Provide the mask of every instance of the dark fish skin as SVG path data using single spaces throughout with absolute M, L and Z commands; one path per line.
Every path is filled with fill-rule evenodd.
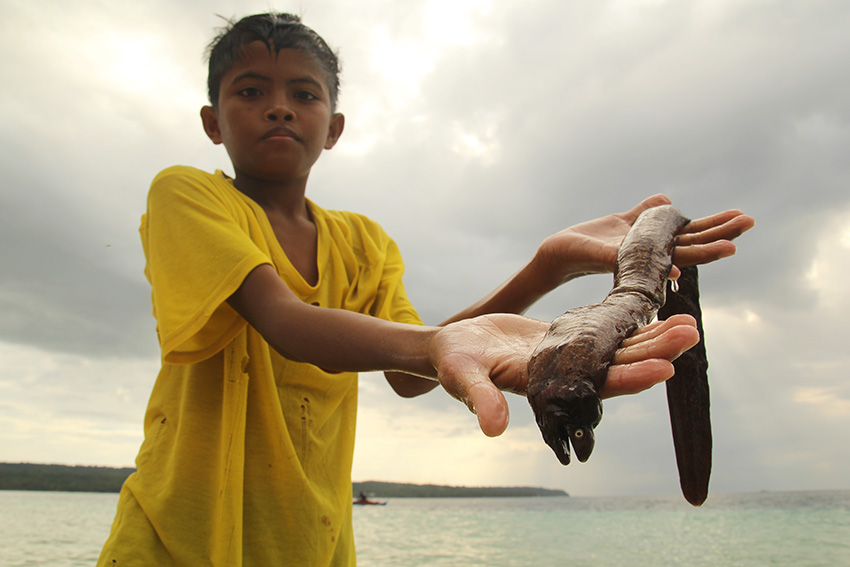
M 562 464 L 570 463 L 569 441 L 578 459 L 584 463 L 594 448 L 594 428 L 599 424 L 602 414 L 602 404 L 599 394 L 607 376 L 608 367 L 620 343 L 641 324 L 647 324 L 645 314 L 652 304 L 641 295 L 629 297 L 629 305 L 622 305 L 620 301 L 609 301 L 572 310 L 554 320 L 547 335 L 535 352 L 529 366 L 529 383 L 527 394 L 545 442 L 551 447 Z
M 678 282 L 678 292 L 666 292 L 676 234 L 690 221 L 671 205 L 648 209 L 635 222 L 620 247 L 613 289 L 602 303 L 574 309 L 555 319 L 529 362 L 528 399 L 544 439 L 564 466 L 570 462 L 570 443 L 579 461 L 585 462 L 590 455 L 595 443 L 594 429 L 602 418 L 602 405 L 599 393 L 604 385 L 611 362 L 622 341 L 638 328 L 651 322 L 657 313 L 662 320 L 679 313 L 691 314 L 696 320 L 700 336 L 700 343 L 674 361 L 675 376 L 667 381 L 667 395 L 681 487 L 686 500 L 697 507 L 707 499 L 712 447 L 706 355 L 699 304 L 698 273 L 696 268 L 684 268 Z
M 677 292 L 668 291 L 666 304 L 659 310 L 658 318 L 664 320 L 673 315 L 683 313 L 689 314 L 696 319 L 701 341 L 674 361 L 675 375 L 666 382 L 667 398 L 680 483 L 684 498 L 694 506 L 699 506 L 707 499 L 712 460 L 712 440 L 709 387 L 707 373 L 708 366 L 699 300 L 698 271 L 695 266 L 681 269 Z
M 620 246 L 613 288 L 603 302 L 569 311 L 553 321 L 544 339 L 534 352 L 528 366 L 529 380 L 527 395 L 545 442 L 551 447 L 562 464 L 570 463 L 570 442 L 578 459 L 583 462 L 590 456 L 594 445 L 594 429 L 602 418 L 602 405 L 599 393 L 604 385 L 612 359 L 621 342 L 638 328 L 651 322 L 665 301 L 665 288 L 672 261 L 676 235 L 689 221 L 675 207 L 668 205 L 647 209 L 637 219 Z

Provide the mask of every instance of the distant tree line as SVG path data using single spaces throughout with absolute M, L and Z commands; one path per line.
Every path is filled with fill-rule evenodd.
M 130 468 L 121 468 L 55 465 L 20 463 L 0 463 L 0 490 L 30 490 L 80 492 L 118 492 L 126 479 L 135 469 Z
M 467 497 L 523 497 L 546 496 L 569 496 L 564 490 L 533 487 L 474 487 L 421 484 L 393 483 L 378 481 L 353 482 L 353 492 L 356 496 L 361 492 L 371 497 L 400 498 Z
M 135 469 L 131 468 L 122 468 L 15 463 L 0 463 L 0 490 L 25 490 L 79 492 L 118 492 L 126 479 Z M 376 481 L 353 482 L 353 495 L 362 493 L 372 496 L 391 498 L 478 497 L 569 496 L 562 490 L 529 487 L 473 487 L 396 483 Z

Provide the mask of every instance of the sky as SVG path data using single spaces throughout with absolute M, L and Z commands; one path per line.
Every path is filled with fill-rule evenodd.
M 628 208 L 661 191 L 693 219 L 736 207 L 755 217 L 757 226 L 738 240 L 738 255 L 701 268 L 701 291 L 709 364 L 714 442 L 711 492 L 850 488 L 850 356 L 845 345 L 850 309 L 850 78 L 850 4 L 842 0 L 565 0 L 533 2 L 482 0 L 244 1 L 6 0 L 0 26 L 2 186 L 0 204 L 0 461 L 131 466 L 142 438 L 143 413 L 160 363 L 138 228 L 149 184 L 158 171 L 176 163 L 231 172 L 227 155 L 204 136 L 198 111 L 205 102 L 204 50 L 222 20 L 270 10 L 296 12 L 340 53 L 343 69 L 340 108 L 347 120 L 340 144 L 322 156 L 311 174 L 308 196 L 325 208 L 352 210 L 376 219 L 398 243 L 406 260 L 406 289 L 426 323 L 436 324 L 483 296 L 529 260 L 544 237 L 576 223 Z M 573 495 L 676 494 L 679 490 L 664 388 L 608 401 L 590 461 L 562 466 L 543 442 L 525 398 L 510 395 L 511 425 L 500 438 L 485 438 L 467 409 L 440 390 L 410 401 L 396 397 L 379 374 L 363 374 L 353 479 L 462 485 L 529 485 L 563 489 Z M 611 287 L 611 275 L 594 275 L 569 283 L 535 305 L 527 315 L 549 321 L 569 308 L 600 301 Z

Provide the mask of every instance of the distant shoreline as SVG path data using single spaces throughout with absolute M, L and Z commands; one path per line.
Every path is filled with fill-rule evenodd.
M 77 492 L 118 493 L 126 478 L 136 469 L 93 466 L 76 466 L 49 464 L 17 463 L 0 463 L 0 490 Z M 375 481 L 353 482 L 353 493 L 358 494 L 362 492 L 372 497 L 395 498 L 442 498 L 465 497 L 569 497 L 564 490 L 522 486 L 506 487 L 476 487 L 402 483 Z

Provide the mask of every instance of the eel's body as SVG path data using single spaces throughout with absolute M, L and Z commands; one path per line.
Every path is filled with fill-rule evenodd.
M 622 341 L 638 328 L 651 322 L 665 302 L 665 288 L 672 263 L 672 255 L 676 235 L 690 221 L 671 205 L 648 209 L 635 222 L 620 247 L 613 289 L 601 303 L 571 310 L 553 321 L 545 338 L 537 348 L 529 363 L 528 398 L 545 441 L 551 447 L 562 464 L 570 463 L 570 443 L 579 461 L 585 462 L 590 455 L 594 445 L 594 429 L 601 420 L 602 408 L 600 394 L 611 362 Z M 682 416 L 691 410 L 679 411 L 683 406 L 681 391 L 674 389 L 673 398 L 668 390 L 669 403 L 678 409 L 673 415 L 674 438 L 682 438 L 677 431 L 689 427 Z M 705 398 L 698 396 L 692 401 L 707 405 L 707 388 Z M 682 486 L 695 484 L 689 478 Z M 702 447 L 693 450 L 705 451 Z

